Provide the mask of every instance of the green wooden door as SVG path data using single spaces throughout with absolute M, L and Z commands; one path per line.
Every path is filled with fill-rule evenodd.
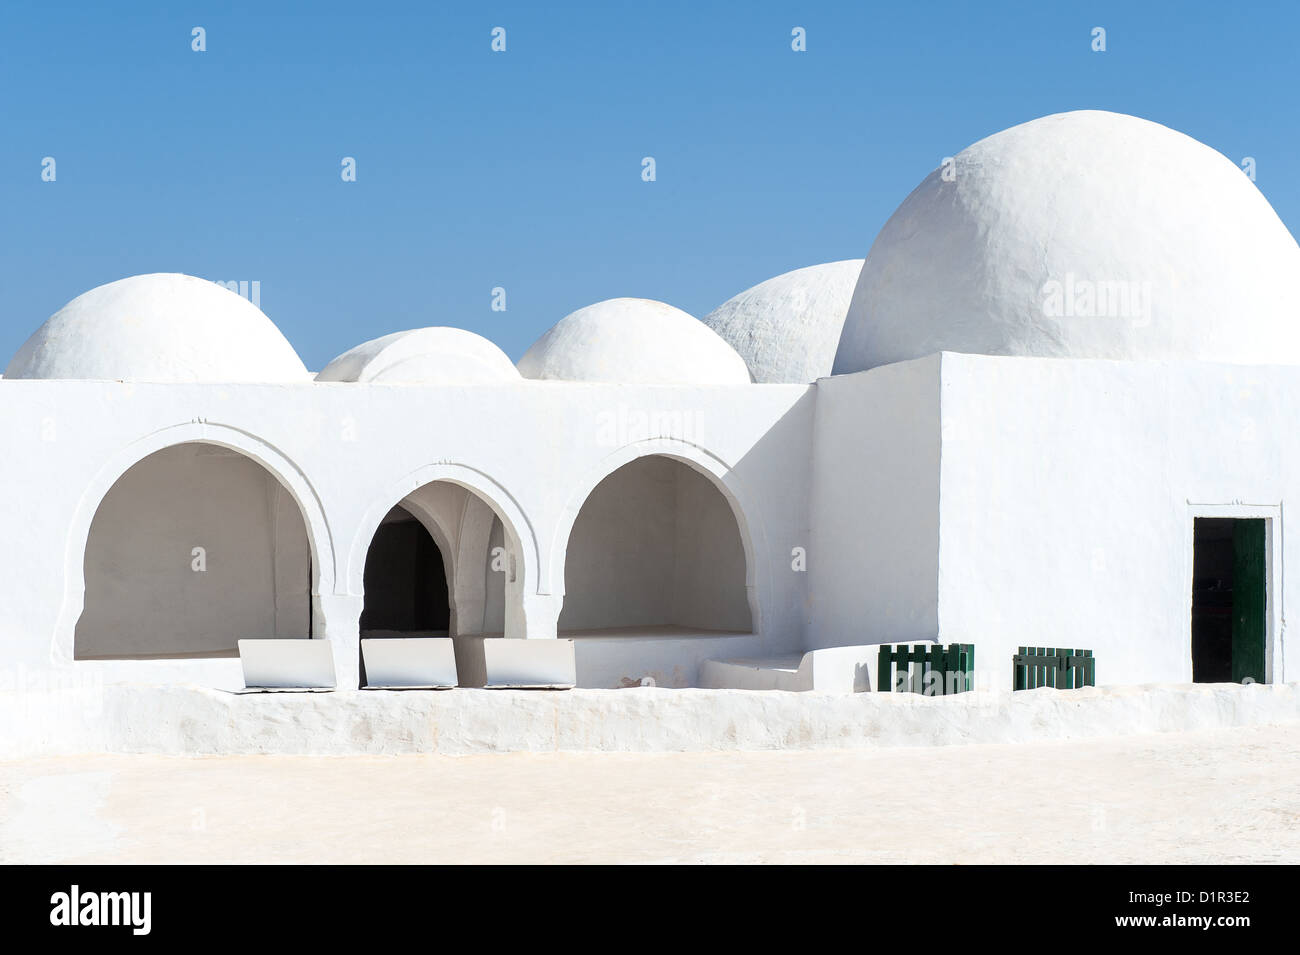
M 1266 600 L 1266 525 L 1265 519 L 1241 519 L 1234 521 L 1233 550 L 1234 559 L 1232 609 L 1232 681 L 1240 683 L 1248 679 L 1261 683 L 1265 682 Z

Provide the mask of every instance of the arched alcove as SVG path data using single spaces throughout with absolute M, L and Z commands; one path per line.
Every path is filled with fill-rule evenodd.
M 84 597 L 74 633 L 75 659 L 188 658 L 232 656 L 240 638 L 307 637 L 311 633 L 312 550 L 304 517 L 294 497 L 271 472 L 249 456 L 223 445 L 189 441 L 151 452 L 125 471 L 106 492 L 92 519 L 83 554 Z
M 366 556 L 363 583 L 364 602 L 360 620 L 361 636 L 501 635 L 504 631 L 508 586 L 517 590 L 517 557 L 502 522 L 489 503 L 472 490 L 451 481 L 437 479 L 416 489 L 389 510 L 372 535 Z
M 648 454 L 626 463 L 600 481 L 582 504 L 569 534 L 564 563 L 565 597 L 559 620 L 560 634 L 620 633 L 751 632 L 753 624 L 747 581 L 746 551 L 734 510 L 711 477 L 675 458 Z

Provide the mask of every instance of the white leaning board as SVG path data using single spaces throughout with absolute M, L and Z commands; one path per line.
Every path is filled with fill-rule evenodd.
M 576 687 L 576 666 L 573 640 L 567 639 L 488 639 L 482 642 L 487 688 L 566 689 Z
M 292 690 L 317 690 L 334 689 L 336 682 L 331 644 L 325 639 L 241 639 L 237 641 L 246 689 L 275 691 Z
M 394 638 L 364 638 L 360 641 L 366 679 L 365 689 L 443 689 L 457 686 L 457 671 L 453 640 L 449 638 L 398 637 Z

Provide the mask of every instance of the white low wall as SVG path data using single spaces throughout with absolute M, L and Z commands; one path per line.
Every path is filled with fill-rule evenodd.
M 764 652 L 766 645 L 760 637 L 752 634 L 719 635 L 701 631 L 693 634 L 684 632 L 678 636 L 574 636 L 578 685 L 587 688 L 616 689 L 639 685 L 644 678 L 651 678 L 657 687 L 686 688 L 700 685 L 699 667 L 708 659 Z
M 1300 685 L 1219 685 L 1215 684 L 1096 688 L 1068 691 L 1045 689 L 1012 693 L 989 691 L 933 698 L 909 694 L 864 693 L 845 695 L 767 691 L 643 688 L 616 690 L 529 691 L 477 690 L 246 694 L 188 686 L 113 685 L 70 687 L 61 691 L 0 690 L 0 759 L 85 753 L 218 754 L 466 754 L 511 751 L 668 751 L 857 748 L 1017 742 L 1300 722 Z
M 872 691 L 880 649 L 878 645 L 828 648 L 778 658 L 758 659 L 706 660 L 699 668 L 698 686 L 719 689 L 725 688 L 759 690 L 811 691 L 838 694 Z

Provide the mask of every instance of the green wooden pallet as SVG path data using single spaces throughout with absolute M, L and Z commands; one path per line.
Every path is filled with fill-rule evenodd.
M 1040 687 L 1051 687 L 1059 689 L 1072 689 L 1084 686 L 1095 686 L 1095 659 L 1091 650 L 1081 649 L 1026 647 L 1022 646 L 1013 657 L 1013 685 L 1015 690 L 1032 689 Z
M 969 644 L 951 644 L 945 647 L 935 644 L 883 646 L 879 647 L 877 690 L 887 692 L 894 690 L 932 695 L 946 695 L 969 691 L 974 688 L 974 646 Z

